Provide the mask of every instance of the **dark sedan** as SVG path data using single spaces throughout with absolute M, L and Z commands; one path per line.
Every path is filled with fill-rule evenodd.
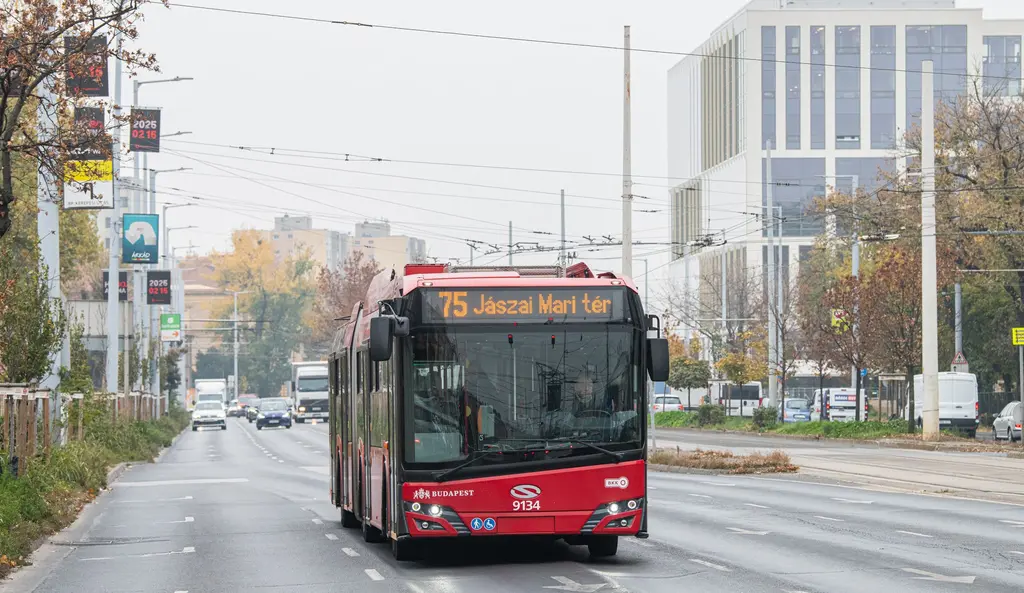
M 277 427 L 281 426 L 290 429 L 292 425 L 292 419 L 287 400 L 279 398 L 261 400 L 258 413 L 256 416 L 256 424 L 257 430 L 261 430 L 265 427 Z

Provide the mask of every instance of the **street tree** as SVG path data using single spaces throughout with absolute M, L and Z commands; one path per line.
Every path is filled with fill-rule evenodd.
M 738 334 L 729 352 L 724 355 L 715 363 L 715 367 L 725 378 L 738 387 L 754 381 L 762 381 L 767 375 L 767 354 L 763 331 L 743 331 Z M 731 408 L 731 390 L 728 399 L 729 410 Z
M 151 0 L 19 0 L 0 4 L 0 20 L 3 24 L 0 63 L 0 192 L 0 238 L 11 230 L 13 221 L 11 206 L 16 200 L 29 198 L 16 193 L 16 156 L 25 155 L 38 165 L 29 174 L 41 169 L 57 180 L 64 179 L 65 165 L 82 149 L 111 151 L 111 147 L 102 134 L 96 134 L 75 123 L 72 112 L 74 104 L 85 88 L 108 77 L 107 65 L 112 58 L 120 58 L 129 74 L 156 68 L 156 57 L 130 45 L 138 38 L 137 24 L 142 17 L 142 5 L 164 3 Z M 50 134 L 40 138 L 35 114 L 41 110 L 54 124 Z M 114 42 L 119 32 L 123 40 L 121 44 Z
M 50 373 L 50 357 L 60 350 L 67 325 L 67 320 L 61 303 L 50 298 L 48 273 L 45 266 L 39 265 L 36 260 L 23 261 L 13 255 L 9 247 L 0 248 L 0 382 L 25 383 L 37 382 Z
M 692 408 L 691 389 L 707 389 L 712 377 L 711 369 L 707 361 L 681 356 L 671 357 L 669 377 L 667 384 L 674 389 L 687 391 L 687 408 Z
M 371 281 L 382 270 L 376 260 L 366 257 L 364 251 L 356 250 L 346 259 L 342 270 L 333 271 L 323 267 L 318 272 L 316 295 L 310 314 L 311 346 L 325 354 L 328 351 L 337 330 L 343 324 L 338 320 L 351 314 L 354 305 L 365 297 Z

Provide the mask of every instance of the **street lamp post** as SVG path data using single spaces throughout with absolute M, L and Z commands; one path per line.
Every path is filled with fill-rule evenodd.
M 234 382 L 233 391 L 234 399 L 237 400 L 239 395 L 238 356 L 239 345 L 238 340 L 238 295 L 243 294 L 247 294 L 251 291 L 230 291 L 233 295 L 234 306 L 233 321 L 233 364 Z

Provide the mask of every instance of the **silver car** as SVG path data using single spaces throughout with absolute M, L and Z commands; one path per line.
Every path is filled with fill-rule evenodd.
M 191 422 L 193 431 L 197 431 L 199 427 L 208 426 L 220 427 L 222 430 L 226 430 L 226 412 L 223 403 L 211 401 L 202 401 L 197 403 L 192 413 L 192 418 Z
M 1021 440 L 1022 431 L 1022 420 L 1024 420 L 1024 405 L 1019 401 L 1015 401 L 1006 405 L 996 418 L 993 421 L 993 430 L 995 439 L 1005 439 L 1012 442 Z

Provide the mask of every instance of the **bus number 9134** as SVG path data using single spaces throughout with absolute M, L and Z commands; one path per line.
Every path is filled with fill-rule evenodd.
M 513 511 L 541 511 L 541 506 L 540 501 L 530 500 L 516 500 L 512 502 Z

